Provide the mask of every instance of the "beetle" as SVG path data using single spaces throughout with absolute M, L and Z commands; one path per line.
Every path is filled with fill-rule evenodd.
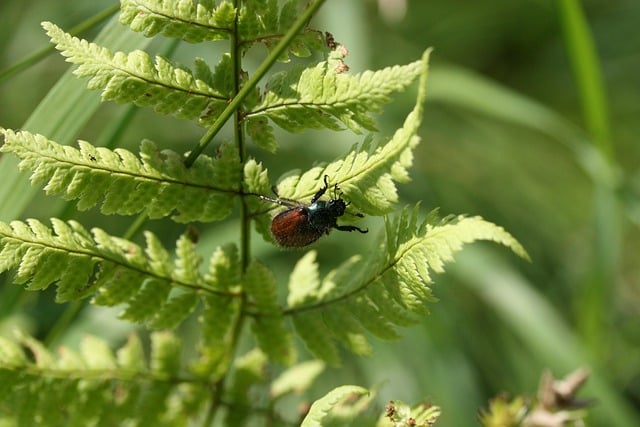
M 337 184 L 334 185 L 334 194 L 332 199 L 325 201 L 319 199 L 328 191 L 328 176 L 324 175 L 324 185 L 314 195 L 309 204 L 294 200 L 280 197 L 274 187 L 273 190 L 278 199 L 258 195 L 262 199 L 289 208 L 277 214 L 272 220 L 271 232 L 278 245 L 285 247 L 306 247 L 334 229 L 341 231 L 367 233 L 369 230 L 350 225 L 337 225 L 337 218 L 343 216 L 349 203 L 341 199 L 342 193 L 338 194 L 339 189 Z M 361 218 L 365 215 L 355 214 Z

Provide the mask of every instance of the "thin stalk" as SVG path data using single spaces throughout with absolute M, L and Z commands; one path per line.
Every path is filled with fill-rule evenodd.
M 49 348 L 52 348 L 57 342 L 60 336 L 64 333 L 80 314 L 85 306 L 85 300 L 79 300 L 68 303 L 69 304 L 63 313 L 56 321 L 52 327 L 48 332 L 44 340 L 44 344 Z
M 616 182 L 613 170 L 616 166 L 614 145 L 612 140 L 605 91 L 596 49 L 588 24 L 579 0 L 560 0 L 558 4 L 560 20 L 565 39 L 566 47 L 580 97 L 586 130 L 605 161 L 594 178 L 593 215 L 594 241 L 593 263 L 588 275 L 585 279 L 577 299 L 577 313 L 579 329 L 593 356 L 600 360 L 608 360 L 607 328 L 611 320 L 610 309 L 612 297 L 611 289 L 615 283 L 621 248 L 621 231 L 619 201 L 616 195 Z
M 241 58 L 238 34 L 238 16 L 236 15 L 233 30 L 230 36 L 230 53 L 233 66 L 234 90 L 234 99 L 237 99 L 241 88 L 240 78 L 241 74 Z M 223 400 L 223 396 L 228 375 L 228 370 L 213 384 L 212 389 L 210 405 L 203 423 L 204 427 L 211 426 Z M 241 244 L 241 251 L 242 273 L 246 271 L 250 257 L 249 236 L 249 226 L 248 209 L 244 196 L 240 200 L 241 208 Z M 242 128 L 240 107 L 239 103 L 232 111 L 234 115 L 234 135 L 241 164 L 245 163 L 246 151 L 244 135 Z M 227 350 L 231 354 L 235 352 L 242 331 L 245 318 L 244 309 L 247 297 L 243 294 L 241 298 L 240 309 L 232 329 L 232 337 Z M 239 10 L 241 0 L 234 0 L 234 9 Z M 191 164 L 187 158 L 187 165 Z
M 603 156 L 613 163 L 615 155 L 614 146 L 612 142 L 607 100 L 597 52 L 588 24 L 579 0 L 560 0 L 558 4 L 560 19 L 567 50 L 581 100 L 585 125 L 594 142 Z

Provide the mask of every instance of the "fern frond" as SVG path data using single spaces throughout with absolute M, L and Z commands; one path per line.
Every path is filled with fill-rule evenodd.
M 418 130 L 421 123 L 423 104 L 426 97 L 426 86 L 428 74 L 429 49 L 424 54 L 422 60 L 410 65 L 412 80 L 418 72 L 421 76 L 415 106 L 406 119 L 402 128 L 398 129 L 389 141 L 374 144 L 371 137 L 365 138 L 364 142 L 353 147 L 347 155 L 323 167 L 315 167 L 298 176 L 294 175 L 287 177 L 278 184 L 279 194 L 283 197 L 299 200 L 311 197 L 321 185 L 323 176 L 328 175 L 330 179 L 330 184 L 338 184 L 346 200 L 350 201 L 358 210 L 370 215 L 379 215 L 389 212 L 392 206 L 398 199 L 397 192 L 394 182 L 407 182 L 409 178 L 407 170 L 413 163 L 413 150 L 419 142 Z
M 311 252 L 302 258 L 292 273 L 290 283 L 289 307 L 284 313 L 291 315 L 296 330 L 311 352 L 317 357 L 334 364 L 337 356 L 334 339 L 339 341 L 356 354 L 367 354 L 369 349 L 364 330 L 384 340 L 397 338 L 396 327 L 406 327 L 416 322 L 416 315 L 428 314 L 427 305 L 434 300 L 430 287 L 432 281 L 431 272 L 442 273 L 446 263 L 451 262 L 454 254 L 462 249 L 464 245 L 479 240 L 487 240 L 502 244 L 523 258 L 528 258 L 526 252 L 516 240 L 502 228 L 480 218 L 460 216 L 439 221 L 430 216 L 420 224 L 418 207 L 412 210 L 405 209 L 401 215 L 393 221 L 387 221 L 387 240 L 365 262 L 359 258 L 350 259 L 319 281 L 315 254 Z
M 16 343 L 0 336 L 0 387 L 4 393 L 0 405 L 0 415 L 7 423 L 28 425 L 40 423 L 50 426 L 85 425 L 124 425 L 144 422 L 152 422 L 144 425 L 185 425 L 194 408 L 201 408 L 208 385 L 195 378 L 180 377 L 176 365 L 176 360 L 181 353 L 181 343 L 175 336 L 165 332 L 151 334 L 151 354 L 146 358 L 139 339 L 133 335 L 126 344 L 114 354 L 103 340 L 92 337 L 83 338 L 78 352 L 63 347 L 55 357 L 42 344 L 29 336 L 21 336 Z
M 222 0 L 218 6 L 212 1 L 203 1 L 185 0 L 178 2 L 170 2 L 159 0 L 121 0 L 121 7 L 120 22 L 125 25 L 129 25 L 133 31 L 141 32 L 147 37 L 152 37 L 159 34 L 172 38 L 178 38 L 191 43 L 199 43 L 205 41 L 228 39 L 233 27 L 236 14 L 232 2 Z
M 424 67 L 423 61 L 419 61 L 403 66 L 394 66 L 373 72 L 369 71 L 354 75 L 339 72 L 333 68 L 331 62 L 324 61 L 312 68 L 299 69 L 274 75 L 267 84 L 268 91 L 263 95 L 262 102 L 249 110 L 246 115 L 250 118 L 267 117 L 280 127 L 290 132 L 300 132 L 306 129 L 319 129 L 326 128 L 334 130 L 341 130 L 340 123 L 357 133 L 361 133 L 362 129 L 375 130 L 375 123 L 369 113 L 380 111 L 383 104 L 389 102 L 391 93 L 403 90 L 420 74 Z
M 166 250 L 162 248 L 156 238 L 147 232 L 147 245 L 146 252 L 136 244 L 110 235 L 99 229 L 93 229 L 91 234 L 74 221 L 65 222 L 52 218 L 53 230 L 36 220 L 30 219 L 26 223 L 15 221 L 10 224 L 0 223 L 0 271 L 15 269 L 14 283 L 25 285 L 29 289 L 44 289 L 54 283 L 57 287 L 56 299 L 60 302 L 80 299 L 95 293 L 93 303 L 106 306 L 124 305 L 122 316 L 136 322 L 145 322 L 152 326 L 175 326 L 192 312 L 199 298 L 196 294 L 225 301 L 237 298 L 238 292 L 218 289 L 197 272 L 198 262 L 192 254 L 193 248 L 185 249 L 187 237 L 180 238 L 175 263 L 181 267 L 175 269 L 169 268 Z M 49 270 L 43 274 L 43 267 Z
M 132 103 L 141 107 L 153 107 L 156 112 L 190 120 L 201 118 L 201 124 L 206 125 L 211 124 L 217 116 L 215 113 L 223 110 L 231 96 L 224 86 L 210 86 L 217 81 L 206 78 L 212 74 L 203 61 L 198 61 L 195 74 L 187 68 L 176 66 L 163 57 L 157 56 L 153 59 L 145 52 L 137 50 L 127 54 L 122 52 L 112 53 L 106 48 L 72 36 L 50 22 L 43 22 L 43 26 L 58 50 L 67 57 L 67 61 L 79 65 L 73 73 L 80 77 L 89 77 L 88 89 L 103 89 L 102 100 L 110 100 L 120 103 Z M 226 64 L 224 57 L 219 66 L 224 68 Z
M 223 219 L 231 213 L 234 201 L 233 195 L 239 192 L 238 185 L 242 172 L 236 150 L 229 144 L 222 145 L 218 157 L 214 159 L 201 155 L 190 169 L 186 167 L 181 156 L 170 150 L 160 150 L 150 141 L 142 141 L 140 159 L 125 149 L 110 150 L 102 147 L 95 147 L 84 141 L 79 141 L 80 150 L 58 144 L 40 135 L 22 131 L 1 130 L 5 137 L 5 143 L 0 150 L 14 153 L 21 158 L 20 169 L 33 171 L 31 178 L 32 184 L 45 183 L 46 194 L 62 194 L 65 200 L 78 200 L 77 207 L 81 210 L 89 209 L 101 201 L 101 213 L 127 215 L 144 212 L 151 218 L 159 218 L 177 212 L 172 218 L 179 222 L 210 221 Z

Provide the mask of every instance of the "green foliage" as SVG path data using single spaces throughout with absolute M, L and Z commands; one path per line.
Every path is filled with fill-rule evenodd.
M 210 85 L 219 83 L 215 78 L 215 74 L 199 59 L 194 72 L 174 65 L 164 58 L 157 56 L 154 61 L 146 52 L 136 50 L 127 54 L 121 52 L 111 53 L 107 48 L 73 37 L 53 24 L 45 22 L 43 26 L 58 49 L 67 57 L 67 61 L 81 65 L 74 72 L 77 76 L 90 77 L 87 88 L 94 89 L 103 88 L 102 99 L 115 101 L 121 103 L 131 103 L 143 107 L 153 107 L 155 111 L 161 114 L 170 114 L 183 119 L 197 119 L 202 116 L 202 123 L 206 125 L 213 119 L 211 114 L 205 112 L 220 110 L 224 107 L 231 94 L 224 92 L 224 86 L 215 87 Z M 225 73 L 227 62 L 223 57 L 219 65 L 220 69 L 217 73 Z
M 399 329 L 416 323 L 432 301 L 432 273 L 440 273 L 464 245 L 481 239 L 500 243 L 526 259 L 526 252 L 507 231 L 478 217 L 420 218 L 419 205 L 390 215 L 398 201 L 396 183 L 407 183 L 422 120 L 430 49 L 417 62 L 352 75 L 347 73 L 346 50 L 332 40 L 324 46 L 322 32 L 309 28 L 291 35 L 289 30 L 308 18 L 298 14 L 298 1 L 265 0 L 245 2 L 236 10 L 229 1 L 123 1 L 120 21 L 149 37 L 159 34 L 193 43 L 230 40 L 230 52 L 220 56 L 213 71 L 199 58 L 192 70 L 141 51 L 111 53 L 107 48 L 71 36 L 49 22 L 43 25 L 52 41 L 69 62 L 76 64 L 75 75 L 88 78 L 88 89 L 102 89 L 102 99 L 143 107 L 208 126 L 217 121 L 246 80 L 239 66 L 242 56 L 257 42 L 271 49 L 292 35 L 289 52 L 301 57 L 320 51 L 326 59 L 310 66 L 298 66 L 271 76 L 263 87 L 250 87 L 235 117 L 236 141 L 218 145 L 215 157 L 199 154 L 193 164 L 185 164 L 185 155 L 143 140 L 139 156 L 121 148 L 110 149 L 79 140 L 78 148 L 62 145 L 36 133 L 1 129 L 5 142 L 1 151 L 20 157 L 19 169 L 31 172 L 31 184 L 43 184 L 46 193 L 77 201 L 78 211 L 98 206 L 102 214 L 166 218 L 179 223 L 221 221 L 239 204 L 242 225 L 240 243 L 217 246 L 205 267 L 194 238 L 187 233 L 179 237 L 172 254 L 158 236 L 145 230 L 145 247 L 97 228 L 89 230 L 76 221 L 51 218 L 51 228 L 35 219 L 0 224 L 0 272 L 14 271 L 13 282 L 33 291 L 55 286 L 57 302 L 76 301 L 92 296 L 92 304 L 121 307 L 121 318 L 148 328 L 172 331 L 152 334 L 149 359 L 145 359 L 141 344 L 135 337 L 114 355 L 103 342 L 90 337 L 78 353 L 65 349 L 59 359 L 32 338 L 0 342 L 0 384 L 12 397 L 0 407 L 10 421 L 43 420 L 46 413 L 78 397 L 50 423 L 95 424 L 181 425 L 201 417 L 206 426 L 224 405 L 226 425 L 251 425 L 255 413 L 270 421 L 280 418 L 273 406 L 278 399 L 309 386 L 325 365 L 340 363 L 340 344 L 356 355 L 372 355 L 369 334 L 388 341 L 399 337 Z M 379 113 L 392 94 L 408 87 L 419 76 L 415 106 L 396 133 L 387 140 L 368 134 L 342 157 L 281 180 L 278 185 L 279 197 L 298 200 L 310 199 L 328 175 L 333 198 L 342 197 L 364 214 L 385 217 L 385 233 L 366 255 L 354 255 L 321 278 L 315 250 L 303 255 L 289 277 L 288 295 L 278 295 L 278 279 L 269 266 L 251 257 L 248 245 L 251 219 L 268 240 L 272 205 L 258 196 L 269 192 L 268 168 L 248 155 L 243 143 L 246 136 L 257 146 L 273 151 L 278 147 L 269 120 L 290 133 L 313 129 L 376 131 L 371 113 Z M 369 404 L 371 398 L 352 399 L 369 393 L 361 387 L 343 386 L 314 403 L 302 425 L 311 426 L 329 422 L 342 426 Z M 198 343 L 188 360 L 183 360 L 180 341 L 172 330 L 183 327 L 191 316 L 198 316 Z M 267 409 L 256 403 L 255 391 L 267 388 L 271 364 L 288 366 L 271 384 Z M 294 338 L 299 338 L 319 361 L 293 365 L 297 355 Z M 245 335 L 244 325 L 250 325 L 255 345 L 242 357 L 234 356 Z M 433 411 L 417 411 L 424 423 L 437 416 Z M 339 407 L 339 415 L 326 422 L 328 412 Z M 34 363 L 21 346 L 30 349 Z M 277 59 L 289 60 L 287 53 Z
M 336 61 L 323 61 L 314 67 L 305 69 L 298 68 L 288 72 L 282 72 L 274 75 L 267 84 L 268 89 L 261 102 L 247 113 L 250 118 L 266 116 L 279 126 L 290 132 L 301 132 L 310 128 L 340 130 L 339 121 L 356 133 L 360 133 L 362 128 L 372 131 L 376 129 L 375 124 L 368 112 L 380 112 L 383 104 L 389 102 L 391 93 L 403 90 L 417 77 L 423 68 L 423 62 L 419 61 L 403 66 L 396 66 L 377 71 L 351 75 L 336 72 Z
M 160 150 L 150 141 L 142 141 L 140 159 L 125 149 L 110 150 L 102 147 L 95 147 L 84 141 L 78 141 L 80 149 L 61 145 L 47 139 L 43 136 L 22 131 L 1 130 L 5 137 L 5 143 L 0 150 L 7 152 L 13 152 L 21 158 L 20 169 L 32 171 L 31 180 L 33 184 L 46 183 L 44 190 L 49 194 L 62 194 L 65 200 L 78 200 L 77 209 L 85 210 L 93 207 L 102 200 L 101 209 L 102 214 L 128 215 L 143 212 L 151 218 L 160 218 L 177 212 L 172 218 L 177 222 L 210 221 L 223 219 L 230 214 L 233 207 L 233 195 L 237 194 L 241 175 L 237 153 L 229 144 L 222 145 L 216 158 L 201 156 L 191 168 L 187 168 L 181 156 L 170 150 Z
M 433 281 L 429 272 L 443 273 L 445 263 L 453 261 L 453 255 L 462 249 L 463 245 L 478 240 L 488 240 L 501 243 L 526 258 L 527 254 L 518 242 L 502 228 L 480 218 L 457 217 L 444 220 L 434 220 L 433 216 L 418 224 L 418 209 L 406 210 L 394 220 L 387 222 L 387 240 L 378 249 L 377 256 L 366 259 L 354 258 L 348 260 L 320 281 L 313 251 L 299 262 L 291 275 L 287 313 L 292 316 L 298 334 L 313 354 L 329 363 L 336 363 L 338 359 L 336 340 L 355 353 L 365 355 L 370 352 L 364 330 L 382 339 L 393 339 L 397 337 L 396 327 L 418 322 L 414 315 L 429 313 L 426 304 L 435 301 L 429 286 Z
M 3 396 L 0 408 L 2 414 L 12 413 L 18 414 L 14 421 L 20 425 L 74 426 L 91 425 L 121 425 L 129 423 L 140 425 L 181 426 L 196 411 L 200 410 L 207 390 L 207 383 L 197 378 L 182 376 L 176 356 L 180 354 L 181 344 L 177 337 L 168 332 L 152 333 L 150 353 L 146 357 L 141 341 L 135 336 L 131 336 L 126 344 L 114 353 L 105 342 L 93 337 L 87 337 L 82 341 L 79 352 L 66 348 L 61 348 L 57 357 L 31 337 L 19 336 L 17 342 L 0 337 L 0 372 Z
M 279 10 L 278 0 L 257 0 L 243 3 L 237 11 L 231 1 L 221 0 L 217 6 L 213 0 L 195 2 L 191 0 L 182 1 L 174 3 L 157 0 L 122 0 L 120 22 L 150 38 L 160 33 L 167 37 L 178 38 L 191 43 L 228 39 L 236 32 L 244 53 L 255 44 L 259 42 L 269 49 L 273 48 L 282 36 L 291 26 L 298 17 L 298 0 L 287 0 Z M 289 48 L 290 52 L 299 57 L 309 56 L 312 51 L 322 49 L 322 35 L 318 31 L 307 29 L 295 37 Z M 289 61 L 286 53 L 280 60 Z M 234 29 L 236 17 L 239 25 Z

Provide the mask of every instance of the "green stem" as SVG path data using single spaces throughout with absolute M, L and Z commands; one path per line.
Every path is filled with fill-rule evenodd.
M 240 78 L 242 69 L 241 64 L 241 56 L 238 33 L 238 16 L 236 15 L 233 30 L 230 36 L 230 53 L 233 66 L 234 88 L 234 99 L 238 99 L 238 95 L 241 89 L 241 83 Z M 214 419 L 222 403 L 228 371 L 219 378 L 212 387 L 211 399 L 209 408 L 203 424 L 204 427 L 212 425 Z M 245 272 L 248 265 L 248 260 L 250 256 L 249 239 L 249 226 L 248 210 L 245 199 L 241 197 L 241 253 L 242 271 Z M 240 163 L 244 164 L 246 155 L 246 151 L 244 135 L 242 127 L 240 107 L 238 102 L 237 108 L 232 109 L 234 116 L 234 137 L 237 145 Z M 241 301 L 241 308 L 232 329 L 232 337 L 227 350 L 230 354 L 235 352 L 237 345 L 243 326 L 245 315 L 243 312 L 245 304 L 246 298 L 243 294 Z M 239 11 L 240 4 L 240 0 L 234 0 L 234 7 Z M 188 158 L 186 164 L 190 165 Z
M 602 166 L 600 173 L 595 175 L 593 204 L 594 250 L 591 268 L 576 299 L 578 322 L 584 340 L 595 359 L 605 360 L 609 359 L 606 328 L 611 320 L 610 307 L 612 303 L 611 285 L 615 282 L 619 262 L 621 242 L 621 230 L 619 209 L 613 170 L 616 164 L 615 155 L 615 148 L 612 141 L 605 91 L 596 49 L 588 24 L 579 0 L 560 0 L 558 4 L 560 20 L 565 39 L 566 47 L 582 104 L 585 127 L 598 150 L 607 163 Z
M 231 116 L 235 112 L 246 97 L 254 88 L 260 80 L 277 60 L 280 55 L 285 51 L 288 45 L 299 32 L 308 22 L 315 13 L 326 0 L 314 0 L 308 7 L 301 16 L 300 15 L 293 25 L 267 57 L 256 70 L 252 77 L 247 81 L 238 93 L 232 100 L 201 139 L 196 147 L 195 146 L 185 161 L 186 167 L 190 167 Z
M 0 72 L 0 82 L 1 82 L 39 62 L 51 53 L 55 51 L 55 46 L 49 43 L 46 47 L 42 48 L 28 56 L 22 59 L 15 64 L 5 69 Z M 120 5 L 118 4 L 104 10 L 93 16 L 71 29 L 69 33 L 74 36 L 82 33 L 94 27 L 114 14 L 120 9 Z
M 246 157 L 246 147 L 242 119 L 241 103 L 276 61 L 303 27 L 307 24 L 313 15 L 326 0 L 315 0 L 298 19 L 258 68 L 250 79 L 241 87 L 240 77 L 242 72 L 241 63 L 241 49 L 238 34 L 237 15 L 233 31 L 230 37 L 231 55 L 233 66 L 235 96 L 229 104 L 185 160 L 187 167 L 191 166 L 199 155 L 231 116 L 234 115 L 234 135 L 241 163 L 244 164 Z M 241 253 L 242 271 L 245 272 L 248 267 L 250 258 L 250 221 L 248 208 L 244 198 L 241 198 Z M 211 426 L 216 414 L 221 406 L 229 370 L 212 386 L 210 405 L 202 426 Z M 235 352 L 246 320 L 246 296 L 242 295 L 240 309 L 232 329 L 231 341 L 227 350 L 230 354 Z M 241 0 L 234 0 L 234 7 L 239 10 Z
M 44 344 L 49 348 L 52 348 L 62 334 L 66 331 L 79 315 L 85 306 L 85 300 L 80 300 L 78 301 L 74 301 L 69 304 L 63 313 L 56 321 L 52 328 L 48 332 L 44 340 Z
M 577 84 L 581 100 L 586 128 L 603 156 L 613 164 L 615 152 L 611 137 L 610 123 L 608 117 L 607 101 L 596 48 L 579 0 L 561 0 L 557 3 L 559 10 L 560 20 L 571 65 Z

